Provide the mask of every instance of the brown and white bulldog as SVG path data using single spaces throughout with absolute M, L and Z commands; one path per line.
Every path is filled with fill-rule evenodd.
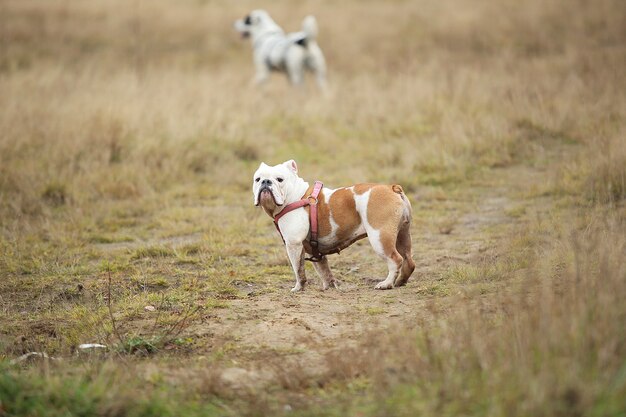
M 388 289 L 406 284 L 415 267 L 412 257 L 410 229 L 411 217 L 411 206 L 400 185 L 357 184 L 353 186 L 334 189 L 323 187 L 317 199 L 318 221 L 318 250 L 321 255 L 336 253 L 360 239 L 367 237 L 374 251 L 388 262 L 388 276 L 376 285 L 375 289 Z M 254 204 L 263 208 L 273 219 L 287 206 L 310 196 L 313 188 L 299 176 L 296 161 L 290 160 L 276 166 L 260 165 L 253 177 Z M 310 243 L 310 227 L 309 206 L 304 206 L 289 212 L 278 220 L 277 225 L 283 237 L 289 259 L 295 274 L 296 283 L 291 292 L 302 291 L 306 282 L 304 262 L 306 253 L 310 255 L 315 254 Z M 329 268 L 326 255 L 313 264 L 322 281 L 324 289 L 338 285 Z

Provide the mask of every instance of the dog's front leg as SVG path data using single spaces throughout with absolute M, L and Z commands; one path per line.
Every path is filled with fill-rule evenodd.
M 256 71 L 255 76 L 252 82 L 257 86 L 262 85 L 269 77 L 269 69 L 265 61 L 264 57 L 259 55 L 255 55 L 254 59 L 254 63 Z
M 287 243 L 286 246 L 288 256 L 295 274 L 296 283 L 295 284 L 291 291 L 296 292 L 303 290 L 306 282 L 305 269 L 305 255 L 304 248 L 302 243 L 296 244 L 291 244 Z

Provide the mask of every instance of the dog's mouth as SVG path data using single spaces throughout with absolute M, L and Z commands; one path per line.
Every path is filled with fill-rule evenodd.
M 259 204 L 256 205 L 259 205 L 264 206 L 267 202 L 271 201 L 276 206 L 282 206 L 282 204 L 278 204 L 278 203 L 274 194 L 269 186 L 263 186 L 259 191 L 257 200 Z
M 241 38 L 244 39 L 249 38 L 250 36 L 250 32 L 248 31 L 245 31 L 241 32 Z

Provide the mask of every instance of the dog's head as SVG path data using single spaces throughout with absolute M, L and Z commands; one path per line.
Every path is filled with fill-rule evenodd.
M 282 30 L 273 20 L 265 10 L 254 10 L 242 19 L 236 20 L 234 24 L 235 29 L 242 34 L 243 37 L 252 37 L 253 39 L 261 34 L 272 31 L 278 31 L 282 32 Z
M 253 180 L 253 187 L 254 202 L 255 206 L 261 206 L 271 214 L 276 208 L 285 204 L 286 196 L 290 191 L 295 189 L 299 178 L 297 174 L 297 165 L 294 160 L 290 160 L 275 166 L 269 166 L 262 162 L 254 175 Z

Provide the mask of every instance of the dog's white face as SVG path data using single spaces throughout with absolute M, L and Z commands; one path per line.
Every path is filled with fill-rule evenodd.
M 254 175 L 252 188 L 255 206 L 260 206 L 271 213 L 278 206 L 284 206 L 288 194 L 296 188 L 299 178 L 297 174 L 297 166 L 295 161 L 290 160 L 275 166 L 269 166 L 262 162 Z
M 236 20 L 234 26 L 237 31 L 241 33 L 243 37 L 251 37 L 253 38 L 269 31 L 282 31 L 265 10 L 254 10 L 243 19 Z

